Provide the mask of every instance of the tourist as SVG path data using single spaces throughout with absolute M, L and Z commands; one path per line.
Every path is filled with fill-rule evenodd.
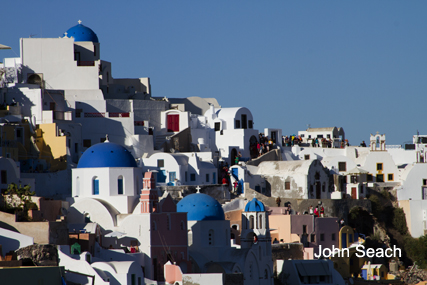
M 314 215 L 313 207 L 311 204 L 308 211 L 310 215 Z
M 281 202 L 281 198 L 279 197 L 277 197 L 276 200 L 277 207 L 280 207 Z

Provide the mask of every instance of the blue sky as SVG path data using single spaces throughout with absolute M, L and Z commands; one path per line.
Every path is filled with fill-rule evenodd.
M 309 123 L 312 127 L 343 127 L 351 144 L 359 144 L 362 140 L 369 141 L 369 133 L 386 133 L 387 144 L 401 144 L 411 140 L 417 130 L 422 134 L 427 134 L 426 114 L 427 72 L 427 1 L 332 1 L 324 0 L 302 1 L 253 1 L 249 0 L 181 1 L 79 1 L 15 1 L 7 0 L 2 5 L 2 27 L 0 31 L 0 43 L 13 47 L 13 51 L 0 51 L 0 58 L 19 56 L 19 37 L 58 37 L 80 20 L 95 31 L 101 44 L 101 58 L 113 63 L 113 77 L 151 77 L 153 96 L 180 97 L 198 96 L 203 97 L 215 97 L 223 107 L 245 106 L 252 111 L 256 128 L 262 131 L 265 127 L 282 128 L 285 135 L 306 129 Z

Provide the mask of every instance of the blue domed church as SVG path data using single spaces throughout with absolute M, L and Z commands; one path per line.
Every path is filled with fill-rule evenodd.
M 85 198 L 91 198 L 100 199 L 112 205 L 121 213 L 132 213 L 138 201 L 142 182 L 142 169 L 138 168 L 135 160 L 131 153 L 123 146 L 107 141 L 92 146 L 85 151 L 78 162 L 77 168 L 72 170 L 72 196 L 75 201 Z
M 230 241 L 231 236 L 230 229 L 230 221 L 225 219 L 224 211 L 218 201 L 208 195 L 200 193 L 185 196 L 177 205 L 177 212 L 187 212 L 188 234 L 188 248 L 192 266 L 191 271 L 194 273 L 241 273 L 244 277 L 244 284 L 247 285 L 273 284 L 273 265 L 271 251 L 271 240 L 269 232 L 268 218 L 263 203 L 255 199 L 247 203 L 245 210 L 242 214 L 242 237 L 245 241 L 241 248 L 237 245 L 232 247 Z

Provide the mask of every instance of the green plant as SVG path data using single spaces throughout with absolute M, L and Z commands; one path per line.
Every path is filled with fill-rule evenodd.
M 30 184 L 23 187 L 14 183 L 9 184 L 4 196 L 6 210 L 12 211 L 14 212 L 21 211 L 27 214 L 28 210 L 33 209 L 37 209 L 37 205 L 31 200 L 31 196 L 35 195 L 35 191 L 30 191 Z
M 404 235 L 408 233 L 408 228 L 406 222 L 406 217 L 404 212 L 403 209 L 399 208 L 394 208 L 393 213 L 392 225 L 400 234 Z

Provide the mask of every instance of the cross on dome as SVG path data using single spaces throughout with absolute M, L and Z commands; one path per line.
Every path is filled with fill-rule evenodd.
M 197 193 L 200 193 L 200 189 L 201 189 L 199 186 L 199 185 L 196 187 Z
M 78 24 L 81 24 L 83 22 L 80 20 L 78 20 Z

